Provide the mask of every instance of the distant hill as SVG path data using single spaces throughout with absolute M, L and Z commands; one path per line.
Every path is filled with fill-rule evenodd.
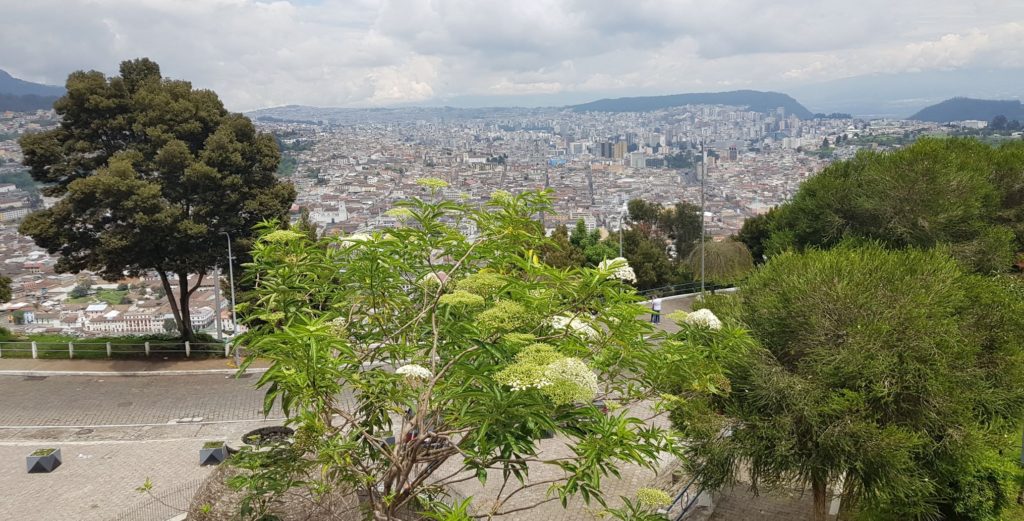
M 778 107 L 783 107 L 787 115 L 791 114 L 803 119 L 812 119 L 814 114 L 790 96 L 782 93 L 747 90 L 729 91 L 731 92 L 681 94 L 660 96 L 629 97 L 612 99 L 603 99 L 571 107 L 574 111 L 623 112 L 643 112 L 690 104 L 716 104 L 748 107 L 752 111 L 764 113 L 774 112 Z
M 962 97 L 955 97 L 927 107 L 913 115 L 908 119 L 942 123 L 954 121 L 974 120 L 991 121 L 995 116 L 1002 115 L 1011 120 L 1024 120 L 1024 107 L 1019 100 L 987 100 Z
M 15 78 L 5 71 L 0 70 L 0 111 L 11 111 L 26 112 L 51 108 L 54 101 L 65 93 L 63 87 L 34 83 Z

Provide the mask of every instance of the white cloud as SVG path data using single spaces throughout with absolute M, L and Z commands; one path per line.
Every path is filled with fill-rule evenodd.
M 340 106 L 369 106 L 451 99 L 460 96 L 507 96 L 566 93 L 662 93 L 723 88 L 768 88 L 869 73 L 975 67 L 1024 68 L 1021 46 L 1024 26 L 1007 20 L 1024 20 L 1024 2 L 928 0 L 833 2 L 798 0 L 721 0 L 717 2 L 646 0 L 624 3 L 617 0 L 324 0 L 311 2 L 233 0 L 0 0 L 6 28 L 0 32 L 0 68 L 27 79 L 60 84 L 70 70 L 94 68 L 112 74 L 121 60 L 147 55 L 161 64 L 164 74 L 216 90 L 235 111 L 291 103 Z

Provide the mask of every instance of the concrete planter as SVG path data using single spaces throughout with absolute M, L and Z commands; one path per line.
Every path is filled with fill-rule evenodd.
M 46 448 L 37 450 L 26 457 L 28 473 L 50 473 L 62 464 L 60 449 Z
M 211 465 L 218 465 L 227 459 L 228 452 L 224 442 L 206 442 L 200 450 L 199 454 L 200 466 Z

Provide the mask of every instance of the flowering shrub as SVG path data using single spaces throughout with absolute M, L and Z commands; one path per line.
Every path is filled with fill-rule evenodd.
M 515 363 L 510 365 L 496 375 L 496 380 L 508 386 L 514 391 L 533 389 L 539 390 L 557 405 L 592 401 L 598 390 L 598 383 L 595 374 L 582 360 L 565 356 L 557 352 L 553 346 L 547 344 L 539 343 L 528 346 L 517 355 Z
M 637 279 L 633 268 L 629 266 L 628 261 L 622 257 L 617 257 L 613 259 L 601 261 L 598 266 L 598 270 L 603 271 L 611 271 L 607 278 L 617 279 L 624 282 L 635 284 Z
M 652 507 L 661 507 L 668 506 L 672 500 L 670 496 L 665 492 L 659 489 L 651 488 L 639 488 L 636 493 L 636 498 L 639 503 L 645 506 Z
M 398 368 L 395 372 L 397 374 L 413 378 L 416 378 L 425 380 L 433 377 L 433 373 L 428 369 L 422 366 L 415 364 L 407 364 Z
M 683 322 L 690 325 L 707 328 L 713 330 L 721 330 L 722 324 L 718 317 L 710 310 L 705 308 L 693 312 L 686 315 Z
M 596 330 L 584 321 L 579 318 L 573 318 L 568 316 L 560 315 L 549 318 L 549 322 L 554 329 L 563 331 L 567 330 L 586 339 L 592 340 L 596 338 L 599 334 Z
M 663 364 L 659 351 L 645 340 L 652 332 L 634 288 L 621 282 L 625 267 L 612 263 L 611 273 L 584 268 L 565 270 L 548 267 L 536 255 L 549 241 L 534 216 L 551 208 L 544 193 L 499 194 L 482 209 L 439 199 L 442 180 L 421 180 L 435 201 L 413 200 L 400 204 L 403 226 L 369 236 L 358 236 L 314 241 L 304 235 L 277 232 L 268 223 L 263 239 L 256 241 L 246 275 L 254 286 L 248 333 L 242 340 L 251 356 L 271 362 L 258 384 L 266 391 L 266 410 L 279 403 L 296 435 L 282 466 L 263 467 L 246 452 L 232 458 L 245 469 L 261 469 L 236 480 L 259 505 L 301 483 L 319 493 L 338 488 L 361 495 L 372 519 L 392 519 L 427 495 L 466 482 L 466 475 L 485 479 L 520 480 L 534 467 L 553 466 L 560 481 L 485 488 L 486 496 L 470 502 L 476 516 L 494 516 L 531 507 L 520 503 L 531 495 L 514 493 L 519 487 L 548 486 L 565 503 L 571 496 L 602 502 L 601 481 L 623 464 L 653 465 L 665 451 L 675 451 L 674 435 L 630 414 L 638 402 L 659 400 L 649 374 Z M 573 449 L 573 457 L 539 458 L 540 443 L 553 431 Z M 614 400 L 620 407 L 614 415 L 584 405 L 596 399 Z M 459 230 L 475 230 L 471 238 Z

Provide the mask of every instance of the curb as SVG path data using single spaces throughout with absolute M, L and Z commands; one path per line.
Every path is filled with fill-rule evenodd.
M 42 370 L 0 370 L 0 376 L 107 376 L 111 377 L 120 376 L 189 376 L 212 375 L 234 375 L 239 372 L 235 369 L 208 369 L 206 370 L 177 370 L 155 371 L 64 371 Z M 252 368 L 245 371 L 246 374 L 266 373 L 267 368 Z

